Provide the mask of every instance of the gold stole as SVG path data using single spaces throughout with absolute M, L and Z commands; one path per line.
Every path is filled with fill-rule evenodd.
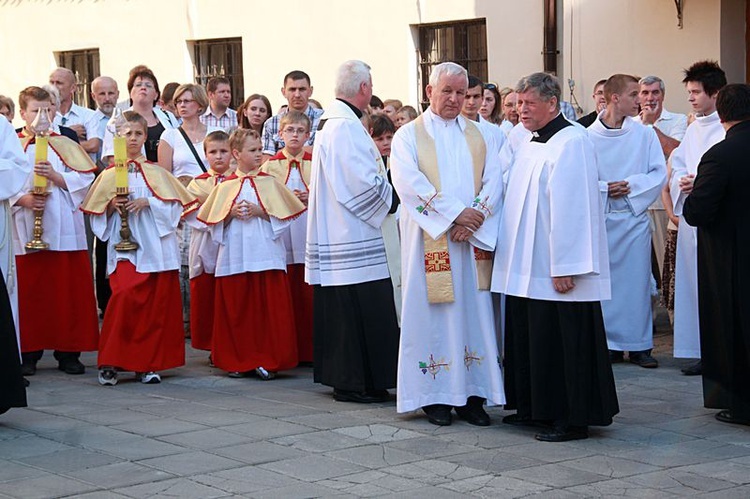
M 139 158 L 128 160 L 127 164 L 133 167 L 143 175 L 146 185 L 156 198 L 161 200 L 178 202 L 182 205 L 184 210 L 183 215 L 197 208 L 198 201 L 193 194 L 189 193 L 175 177 L 158 165 L 149 162 L 141 155 Z M 115 179 L 115 166 L 109 166 L 95 180 L 81 206 L 81 210 L 90 214 L 100 214 L 104 213 L 109 202 L 116 196 Z
M 450 303 L 454 301 L 454 295 L 447 233 L 435 240 L 427 232 L 423 231 L 425 273 L 429 303 Z M 435 142 L 427 132 L 424 122 L 424 115 L 420 115 L 415 121 L 415 130 L 418 166 L 420 170 L 434 187 L 438 196 L 441 189 L 440 177 Z M 472 157 L 475 195 L 478 195 L 482 187 L 482 180 L 486 155 L 486 144 L 477 126 L 468 121 L 464 131 L 464 137 Z M 492 271 L 492 253 L 473 247 L 479 290 L 489 290 Z
M 200 208 L 197 218 L 208 225 L 212 225 L 222 221 L 228 216 L 241 190 L 244 181 L 250 182 L 258 198 L 261 207 L 265 213 L 280 220 L 295 219 L 307 209 L 296 196 L 272 176 L 262 172 L 250 174 L 244 174 L 237 170 L 234 176 L 226 180 L 213 189 L 207 200 Z
M 220 174 L 216 173 L 213 169 L 209 169 L 209 171 L 196 177 L 188 184 L 187 189 L 190 193 L 197 197 L 199 204 L 204 203 L 212 190 L 226 178 L 230 175 Z
M 52 149 L 60 158 L 66 167 L 80 173 L 91 173 L 96 172 L 97 167 L 82 147 L 67 137 L 55 134 L 49 136 L 48 144 Z M 19 134 L 19 138 L 24 152 L 32 142 L 34 135 L 28 134 L 25 129 Z

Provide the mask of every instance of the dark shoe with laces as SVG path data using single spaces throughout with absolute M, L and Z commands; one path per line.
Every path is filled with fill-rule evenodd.
M 21 374 L 24 376 L 31 376 L 35 375 L 37 368 L 37 362 L 24 360 L 21 367 Z
M 344 402 L 351 402 L 364 404 L 384 402 L 382 395 L 365 392 L 360 392 L 338 389 L 334 389 L 333 396 L 334 400 Z
M 490 418 L 483 406 L 486 399 L 479 397 L 473 396 L 469 397 L 465 406 L 455 407 L 455 410 L 458 416 L 470 424 L 477 426 L 489 426 L 491 422 Z
M 58 369 L 70 375 L 79 375 L 85 373 L 85 366 L 81 363 L 79 359 L 75 358 L 71 358 L 60 361 L 58 365 Z
M 556 425 L 549 429 L 541 432 L 535 435 L 535 438 L 540 441 L 549 442 L 565 442 L 575 440 L 588 439 L 588 430 L 586 426 L 569 426 L 571 425 L 559 426 Z
M 721 422 L 733 424 L 748 425 L 750 426 L 750 419 L 743 419 L 735 417 L 730 410 L 722 410 L 715 415 L 715 419 Z
M 632 363 L 644 368 L 658 368 L 658 361 L 651 356 L 651 350 L 645 350 L 647 351 L 633 352 L 629 352 L 629 361 Z
M 434 425 L 443 426 L 451 425 L 452 421 L 452 406 L 443 404 L 433 404 L 422 407 L 422 409 L 428 417 L 428 421 Z
M 695 376 L 702 375 L 702 361 L 699 360 L 694 364 L 682 369 L 681 371 L 684 375 L 689 376 Z

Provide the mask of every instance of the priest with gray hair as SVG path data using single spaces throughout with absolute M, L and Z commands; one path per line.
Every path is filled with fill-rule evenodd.
M 543 73 L 534 73 L 520 80 L 516 88 L 520 121 L 530 134 L 517 146 L 509 169 L 506 196 L 500 223 L 492 280 L 492 291 L 506 295 L 505 366 L 506 407 L 518 411 L 502 419 L 505 424 L 541 428 L 535 439 L 551 443 L 587 438 L 589 425 L 609 425 L 619 409 L 608 352 L 600 301 L 610 299 L 609 263 L 602 202 L 599 190 L 597 164 L 593 145 L 583 128 L 568 121 L 561 115 L 559 104 L 561 90 L 556 77 Z
M 491 423 L 483 405 L 500 405 L 505 402 L 502 377 L 499 364 L 490 286 L 492 255 L 497 239 L 497 221 L 502 208 L 502 175 L 494 135 L 461 115 L 468 84 L 466 69 L 448 61 L 433 68 L 426 91 L 431 105 L 421 116 L 398 130 L 392 143 L 391 164 L 394 185 L 402 202 L 400 221 L 402 244 L 402 329 L 399 356 L 397 411 L 405 412 L 422 409 L 434 425 L 451 425 L 453 410 L 471 425 L 486 426 Z
M 369 65 L 352 59 L 338 68 L 335 85 L 336 98 L 322 115 L 312 159 L 305 261 L 305 280 L 313 286 L 314 381 L 332 387 L 334 400 L 361 403 L 384 402 L 390 397 L 387 390 L 395 387 L 399 333 L 383 229 L 387 215 L 396 211 L 398 202 L 387 178 L 385 166 L 375 144 L 360 120 L 372 97 L 372 82 Z

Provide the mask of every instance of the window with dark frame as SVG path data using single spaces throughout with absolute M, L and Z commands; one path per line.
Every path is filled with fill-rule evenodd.
M 244 88 L 242 54 L 242 37 L 202 40 L 193 41 L 193 66 L 195 83 L 205 86 L 212 77 L 223 76 L 230 80 L 232 96 L 231 108 L 236 109 L 244 102 Z
M 91 82 L 100 75 L 100 57 L 98 48 L 56 52 L 57 65 L 70 70 L 75 74 L 77 83 L 75 95 L 73 100 L 77 105 L 94 110 L 96 109 L 96 104 L 93 100 L 89 91 Z
M 468 72 L 484 81 L 488 81 L 486 19 L 479 19 L 440 23 L 418 25 L 418 31 L 419 47 L 418 52 L 419 62 L 419 90 L 422 108 L 426 109 L 429 105 L 425 88 L 429 80 L 429 76 L 433 67 L 443 62 L 454 62 L 466 68 Z

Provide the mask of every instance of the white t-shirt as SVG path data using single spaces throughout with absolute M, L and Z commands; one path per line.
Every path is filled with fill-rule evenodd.
M 205 156 L 202 140 L 198 142 L 194 142 L 193 145 L 206 170 L 201 168 L 185 139 L 177 128 L 171 128 L 164 131 L 159 139 L 164 141 L 171 146 L 173 150 L 172 161 L 172 172 L 175 177 L 188 176 L 195 177 L 203 173 L 208 170 L 209 166 Z M 206 135 L 214 131 L 223 129 L 216 127 L 207 127 Z

